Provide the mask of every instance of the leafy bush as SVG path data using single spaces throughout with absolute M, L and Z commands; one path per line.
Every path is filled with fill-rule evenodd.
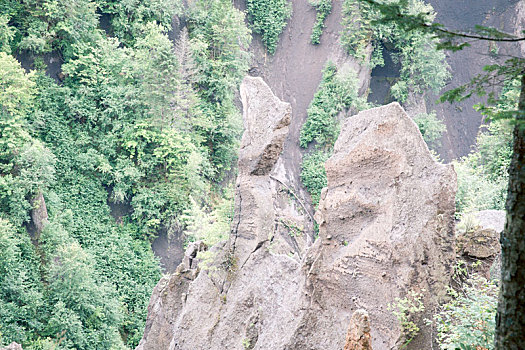
M 112 31 L 120 41 L 129 46 L 133 46 L 142 33 L 144 26 L 150 23 L 155 23 L 163 27 L 164 31 L 170 29 L 173 16 L 182 12 L 182 2 L 179 0 L 134 0 L 127 1 L 117 0 L 94 0 L 102 12 L 111 15 L 111 19 Z
M 15 29 L 15 36 L 12 44 L 18 49 L 27 50 L 39 54 L 56 50 L 61 51 L 65 58 L 69 58 L 74 52 L 73 45 L 92 40 L 101 35 L 98 29 L 98 19 L 96 13 L 96 4 L 90 0 L 74 0 L 66 2 L 57 0 L 48 0 L 38 1 L 32 0 L 22 2 L 17 6 L 10 6 L 11 23 Z
M 366 105 L 362 99 L 358 97 L 358 81 L 355 74 L 351 69 L 347 72 L 338 72 L 337 67 L 332 62 L 328 62 L 323 71 L 323 77 L 318 89 L 307 111 L 308 116 L 301 129 L 300 140 L 301 147 L 307 147 L 310 143 L 314 141 L 321 147 L 326 147 L 330 148 L 334 144 L 339 132 L 337 116 L 340 112 L 352 107 L 357 108 L 362 108 Z
M 420 329 L 416 322 L 421 313 L 425 311 L 425 307 L 422 300 L 423 295 L 414 291 L 409 291 L 406 297 L 402 298 L 396 297 L 393 303 L 388 305 L 388 310 L 390 310 L 398 320 L 401 326 L 404 338 L 402 348 L 406 347 L 419 333 Z
M 495 181 L 491 181 L 478 171 L 471 166 L 466 158 L 461 161 L 453 163 L 457 174 L 458 188 L 456 195 L 456 215 L 461 215 L 461 213 L 489 209 L 503 210 L 505 205 L 506 196 L 508 181 L 504 178 Z
M 401 102 L 405 102 L 408 97 L 408 92 L 410 91 L 417 94 L 421 94 L 427 90 L 431 90 L 437 94 L 444 86 L 446 81 L 450 78 L 449 67 L 445 60 L 445 54 L 441 51 L 436 50 L 437 41 L 428 36 L 412 34 L 408 35 L 398 30 L 393 32 L 394 38 L 391 39 L 399 53 L 394 54 L 394 58 L 401 62 L 401 72 L 400 80 L 392 86 L 391 95 Z
M 249 55 L 246 51 L 250 41 L 250 32 L 245 26 L 243 13 L 235 9 L 230 1 L 226 0 L 213 1 L 209 0 L 201 0 L 196 2 L 189 12 L 190 41 L 192 49 L 192 56 L 195 67 L 194 79 L 200 101 L 200 121 L 195 127 L 196 134 L 208 148 L 210 161 L 214 167 L 216 180 L 220 180 L 223 175 L 230 170 L 236 156 L 236 151 L 242 128 L 240 114 L 234 103 L 235 91 L 238 87 L 248 68 Z
M 198 204 L 191 196 L 190 198 L 191 204 L 191 208 L 186 211 L 183 220 L 187 227 L 186 234 L 189 241 L 193 241 L 200 240 L 204 241 L 207 245 L 212 246 L 219 242 L 227 239 L 229 234 L 234 213 L 234 208 L 233 187 L 225 188 L 223 196 L 215 198 L 210 209 Z
M 434 316 L 433 320 L 437 330 L 437 340 L 441 349 L 445 350 L 466 349 L 472 350 L 479 349 L 485 349 L 489 350 L 494 349 L 493 341 L 495 330 L 495 320 L 499 289 L 495 283 L 487 281 L 482 276 L 472 275 L 464 284 L 460 291 L 449 290 L 452 300 L 441 306 L 441 311 Z
M 300 145 L 305 148 L 315 141 L 315 150 L 304 156 L 301 168 L 301 179 L 311 196 L 313 204 L 318 205 L 322 188 L 327 185 L 324 163 L 329 157 L 339 133 L 339 125 L 338 114 L 348 108 L 362 109 L 368 105 L 358 94 L 358 79 L 352 70 L 345 72 L 338 72 L 337 67 L 332 62 L 328 62 L 323 71 L 323 77 L 318 89 L 307 111 L 308 115 L 306 121 L 301 128 L 300 139 Z
M 46 271 L 49 297 L 48 304 L 51 308 L 48 321 L 42 335 L 52 337 L 61 334 L 64 339 L 60 344 L 66 348 L 84 349 L 101 348 L 123 348 L 123 343 L 117 331 L 121 316 L 118 296 L 113 286 L 102 280 L 95 272 L 95 263 L 91 255 L 81 248 L 77 242 L 59 245 L 54 254 L 50 256 Z
M 316 8 L 317 15 L 316 16 L 316 21 L 312 30 L 311 39 L 311 43 L 315 45 L 320 43 L 320 39 L 324 26 L 324 22 L 326 18 L 330 13 L 332 9 L 332 0 L 309 0 L 311 5 Z
M 489 106 L 478 106 L 482 113 L 489 117 L 492 121 L 487 125 L 482 125 L 476 144 L 476 150 L 467 156 L 455 163 L 455 168 L 458 175 L 458 190 L 456 196 L 457 215 L 472 211 L 487 209 L 498 209 L 503 210 L 506 202 L 508 179 L 508 170 L 512 155 L 512 125 L 509 119 L 494 119 L 495 116 L 503 116 L 511 114 L 516 110 L 520 87 L 519 82 L 515 80 L 505 82 L 499 102 L 495 105 Z
M 414 122 L 416 123 L 426 143 L 430 145 L 438 145 L 439 140 L 444 132 L 446 131 L 446 127 L 442 120 L 437 119 L 435 111 L 434 111 L 429 114 L 425 113 L 420 113 L 413 117 Z
M 33 80 L 34 73 L 26 73 L 14 57 L 4 52 L 0 52 L 0 88 L 2 92 L 0 95 L 0 104 L 2 114 L 19 115 L 23 115 L 31 108 L 35 91 L 35 84 Z
M 324 164 L 330 156 L 330 153 L 322 151 L 314 151 L 304 156 L 301 166 L 301 172 L 300 176 L 302 182 L 310 194 L 314 205 L 318 205 L 322 189 L 327 186 L 327 176 Z
M 374 17 L 374 15 L 369 4 L 358 0 L 344 0 L 342 10 L 342 23 L 343 30 L 341 34 L 341 43 L 350 55 L 362 61 L 366 59 L 367 54 L 366 50 L 368 45 L 371 43 L 373 36 L 373 30 L 371 26 L 371 22 Z
M 253 28 L 254 32 L 261 34 L 262 38 L 262 41 L 267 48 L 270 54 L 274 54 L 279 40 L 279 36 L 286 26 L 288 20 L 291 16 L 292 10 L 291 3 L 287 0 L 247 0 L 246 3 L 247 12 Z
M 18 232 L 8 220 L 0 217 L 0 329 L 1 333 L 0 340 L 0 346 L 5 344 L 2 339 L 7 343 L 14 341 L 21 343 L 26 343 L 34 340 L 35 336 L 26 330 L 32 329 L 42 329 L 43 324 L 46 320 L 42 310 L 44 304 L 43 286 L 41 282 L 37 263 L 38 257 L 28 236 Z
M 456 196 L 456 212 L 460 215 L 461 213 L 480 210 L 493 209 L 503 210 L 505 205 L 508 181 L 508 167 L 510 163 L 512 152 L 512 128 L 508 120 L 502 120 L 493 122 L 486 127 L 487 132 L 480 132 L 477 141 L 477 147 L 478 151 L 474 152 L 458 161 L 454 163 L 455 170 L 458 176 L 458 190 Z

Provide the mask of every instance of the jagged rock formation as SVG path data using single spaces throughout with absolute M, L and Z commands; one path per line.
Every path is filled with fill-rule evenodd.
M 469 220 L 473 221 L 466 227 L 458 232 L 456 243 L 456 250 L 459 258 L 463 259 L 469 264 L 474 261 L 478 261 L 473 271 L 491 279 L 499 280 L 501 267 L 501 254 L 500 235 L 504 228 L 506 216 L 505 211 L 501 210 L 484 210 L 469 214 Z
M 455 257 L 453 224 L 455 177 L 452 167 L 437 163 L 432 158 L 416 126 L 397 103 L 377 108 L 347 119 L 343 127 L 332 158 L 327 162 L 328 188 L 324 190 L 317 215 L 320 226 L 319 237 L 312 246 L 312 239 L 306 232 L 296 231 L 285 234 L 279 227 L 286 213 L 281 204 L 283 182 L 276 180 L 275 170 L 290 117 L 290 106 L 276 98 L 261 78 L 246 78 L 241 89 L 246 130 L 242 140 L 236 195 L 236 212 L 230 240 L 213 247 L 197 268 L 183 263 L 173 275 L 164 278 L 155 289 L 148 310 L 149 314 L 143 339 L 137 350 L 156 349 L 269 349 L 276 350 L 343 349 L 351 316 L 361 307 L 370 311 L 370 334 L 374 350 L 395 349 L 403 337 L 399 323 L 387 309 L 387 304 L 410 290 L 422 292 L 426 306 L 432 307 L 445 290 Z
M 21 345 L 15 342 L 13 342 L 7 346 L 0 349 L 1 350 L 23 350 Z
M 354 312 L 351 319 L 346 339 L 344 350 L 372 350 L 371 344 L 370 327 L 369 317 L 367 311 L 362 309 L 359 309 Z
M 402 330 L 394 316 L 387 309 L 387 305 L 411 290 L 423 293 L 426 306 L 431 308 L 444 293 L 455 260 L 453 219 L 456 178 L 452 166 L 438 163 L 433 159 L 416 126 L 396 102 L 388 105 L 363 112 L 346 120 L 335 145 L 334 154 L 326 163 L 328 186 L 322 193 L 317 216 L 320 227 L 319 239 L 310 252 L 311 261 L 305 261 L 308 274 L 308 289 L 311 301 L 304 323 L 305 331 L 299 331 L 307 340 L 302 345 L 314 349 L 334 349 L 342 347 L 339 335 L 346 331 L 349 316 L 357 308 L 369 309 L 374 349 L 392 349 L 402 340 Z M 323 333 L 312 336 L 307 335 L 314 329 L 324 329 Z

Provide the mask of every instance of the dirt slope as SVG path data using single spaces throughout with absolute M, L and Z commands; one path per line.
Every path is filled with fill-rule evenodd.
M 251 50 L 254 55 L 252 66 L 257 75 L 261 76 L 279 98 L 291 104 L 292 108 L 292 118 L 289 135 L 286 141 L 280 165 L 281 173 L 304 199 L 307 195 L 301 188 L 299 177 L 301 160 L 301 151 L 298 142 L 301 127 L 306 118 L 306 110 L 316 91 L 322 77 L 322 70 L 328 60 L 332 60 L 340 65 L 345 62 L 350 64 L 359 73 L 359 77 L 362 84 L 360 91 L 364 92 L 368 88 L 369 71 L 361 67 L 352 59 L 344 55 L 339 43 L 339 38 L 341 30 L 341 9 L 342 1 L 333 1 L 333 8 L 325 23 L 325 28 L 319 45 L 311 45 L 310 40 L 311 30 L 315 22 L 316 10 L 305 0 L 292 0 L 293 14 L 280 38 L 276 52 L 273 56 L 267 53 L 258 35 L 254 35 Z M 245 9 L 244 1 L 238 0 L 235 4 L 241 9 Z
M 447 28 L 462 30 L 467 30 L 478 24 L 495 27 L 512 32 L 517 21 L 515 7 L 517 0 L 429 0 L 437 13 L 436 22 L 444 24 Z M 482 115 L 471 107 L 480 102 L 481 98 L 473 98 L 460 103 L 450 104 L 439 104 L 429 103 L 427 107 L 429 111 L 435 109 L 440 119 L 444 120 L 447 127 L 447 132 L 443 138 L 440 153 L 443 159 L 447 161 L 468 154 L 475 143 L 476 136 L 482 121 Z M 447 60 L 452 70 L 452 78 L 445 90 L 467 83 L 474 76 L 480 73 L 483 66 L 499 62 L 489 54 L 490 48 L 488 42 L 472 42 L 472 46 L 456 53 L 449 53 Z M 499 44 L 499 54 L 515 54 L 519 52 L 517 45 L 507 45 Z

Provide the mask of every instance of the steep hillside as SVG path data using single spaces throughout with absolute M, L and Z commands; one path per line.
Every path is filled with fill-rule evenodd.
M 339 41 L 341 29 L 341 1 L 334 1 L 332 10 L 325 22 L 326 27 L 323 31 L 319 45 L 311 45 L 310 36 L 315 21 L 316 11 L 307 1 L 297 0 L 292 0 L 292 16 L 280 37 L 275 54 L 271 56 L 262 44 L 258 35 L 254 35 L 250 49 L 254 55 L 251 69 L 252 75 L 261 76 L 279 98 L 291 104 L 292 108 L 292 117 L 290 129 L 278 167 L 279 171 L 294 189 L 299 193 L 302 198 L 307 198 L 299 178 L 302 154 L 298 143 L 300 130 L 306 118 L 306 111 L 320 83 L 323 69 L 328 61 L 336 62 L 340 66 L 347 64 L 359 73 L 360 91 L 364 94 L 368 86 L 368 80 L 369 70 L 359 64 L 353 59 L 345 55 Z M 242 1 L 236 1 L 241 10 L 244 6 Z
M 436 21 L 450 28 L 461 30 L 471 28 L 478 24 L 502 29 L 513 33 L 519 20 L 516 8 L 520 0 L 491 0 L 469 1 L 437 0 L 430 1 L 437 13 Z M 440 119 L 444 120 L 448 131 L 443 135 L 442 146 L 439 151 L 442 158 L 448 161 L 466 155 L 471 152 L 483 118 L 479 112 L 475 111 L 472 107 L 483 99 L 473 98 L 462 102 L 453 104 L 434 104 L 430 98 L 427 108 L 436 110 Z M 450 89 L 469 82 L 472 77 L 481 72 L 481 67 L 498 62 L 502 62 L 503 58 L 497 59 L 491 54 L 491 50 L 496 50 L 502 55 L 519 53 L 521 48 L 516 44 L 490 44 L 486 42 L 473 42 L 472 46 L 456 53 L 449 53 L 447 60 L 452 70 L 452 77 L 445 89 Z

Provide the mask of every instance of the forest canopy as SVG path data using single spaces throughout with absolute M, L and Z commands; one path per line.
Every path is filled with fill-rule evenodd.
M 242 13 L 226 0 L 201 0 L 184 9 L 179 0 L 148 1 L 80 0 L 7 1 L 0 2 L 0 203 L 0 343 L 16 341 L 28 349 L 101 349 L 134 348 L 142 336 L 149 297 L 160 276 L 160 266 L 151 249 L 151 240 L 161 231 L 175 232 L 188 224 L 187 213 L 197 209 L 205 211 L 231 199 L 218 185 L 219 181 L 230 179 L 241 129 L 240 114 L 234 103 L 235 92 L 248 66 L 247 47 L 251 37 Z M 168 35 L 174 15 L 182 16 L 188 21 L 175 46 Z M 32 216 L 43 206 L 48 213 L 44 227 L 35 228 Z M 52 70 L 55 62 L 61 63 L 58 72 Z M 229 220 L 227 211 L 221 220 Z

